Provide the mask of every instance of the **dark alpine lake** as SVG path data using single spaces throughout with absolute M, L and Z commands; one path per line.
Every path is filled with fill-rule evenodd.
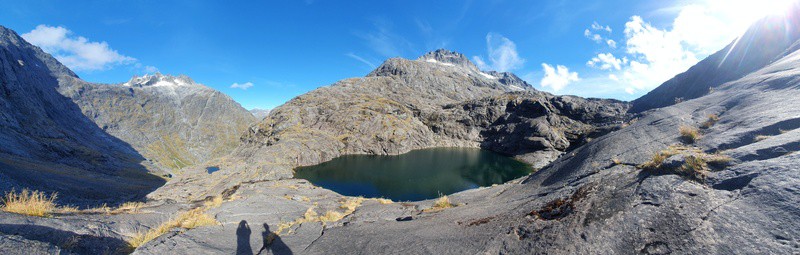
M 397 201 L 415 201 L 429 199 L 469 189 L 503 183 L 531 173 L 531 166 L 500 154 L 480 149 L 462 148 L 437 148 L 412 151 L 406 154 L 390 156 L 362 155 L 345 155 L 319 165 L 295 168 L 295 177 L 308 180 L 315 185 L 349 196 L 361 196 L 369 198 L 387 198 Z

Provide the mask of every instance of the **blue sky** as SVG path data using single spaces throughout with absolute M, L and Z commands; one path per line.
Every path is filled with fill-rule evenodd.
M 777 12 L 787 0 L 761 2 L 744 0 L 656 1 L 583 0 L 579 1 L 337 1 L 309 0 L 259 2 L 231 1 L 78 1 L 0 0 L 0 24 L 13 29 L 61 60 L 88 82 L 122 83 L 132 77 L 157 70 L 166 74 L 187 74 L 196 81 L 224 92 L 247 108 L 273 108 L 298 95 L 345 78 L 363 76 L 389 57 L 415 58 L 436 48 L 445 48 L 463 53 L 480 64 L 481 68 L 515 72 L 539 89 L 555 93 L 629 100 L 636 98 L 735 39 L 752 21 L 764 15 Z

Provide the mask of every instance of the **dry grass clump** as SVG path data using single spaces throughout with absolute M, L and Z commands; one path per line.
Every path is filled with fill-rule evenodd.
M 685 126 L 680 126 L 679 129 L 680 136 L 686 143 L 691 144 L 695 143 L 696 141 L 700 139 L 701 135 L 698 129 L 694 127 L 683 125 Z
M 455 205 L 449 200 L 448 196 L 444 195 L 435 200 L 433 206 L 430 208 L 423 210 L 425 212 L 434 212 L 442 210 L 449 208 L 455 207 Z
M 112 210 L 106 203 L 94 208 L 85 209 L 84 212 L 93 213 L 100 213 L 109 214 L 113 211 Z
M 319 221 L 324 223 L 327 222 L 334 222 L 338 221 L 342 219 L 346 216 L 346 214 L 336 211 L 330 210 L 332 211 L 328 211 L 323 215 L 318 217 Z
M 290 222 L 284 222 L 280 223 L 274 233 L 278 235 L 291 233 L 291 227 L 300 224 L 308 222 L 318 222 L 323 223 L 336 222 L 353 213 L 366 199 L 362 197 L 355 197 L 351 198 L 345 198 L 341 200 L 339 208 L 345 210 L 342 212 L 335 210 L 330 210 L 321 215 L 316 212 L 313 207 L 308 208 L 302 217 Z
M 55 201 L 58 194 L 54 193 L 48 197 L 44 192 L 32 190 L 24 189 L 21 192 L 17 193 L 13 190 L 4 195 L 2 210 L 7 212 L 33 216 L 43 217 L 51 215 L 57 208 Z
M 223 197 L 220 195 L 216 196 L 215 196 L 211 199 L 205 202 L 204 203 L 204 207 L 207 208 L 215 208 L 221 206 L 221 205 L 223 202 Z
M 615 165 L 621 165 L 622 163 L 622 162 L 619 158 L 615 157 L 611 159 L 612 163 Z
M 757 135 L 754 137 L 754 141 L 757 142 L 765 140 L 771 137 L 772 136 L 762 135 Z
M 655 154 L 651 160 L 638 166 L 641 169 L 661 173 L 672 173 L 680 175 L 696 181 L 703 181 L 712 169 L 710 166 L 724 167 L 733 160 L 731 157 L 719 153 L 713 154 L 706 153 L 697 148 L 678 145 L 673 145 L 662 151 Z M 664 165 L 665 160 L 675 155 L 684 155 L 684 163 L 679 167 L 674 169 Z
M 198 227 L 216 225 L 220 223 L 216 219 L 205 213 L 205 211 L 201 208 L 197 208 L 180 214 L 176 221 L 179 222 L 178 227 L 189 229 L 193 229 Z
M 103 210 L 111 214 L 130 213 L 138 213 L 143 206 L 144 206 L 144 202 L 127 202 L 114 209 L 110 210 L 106 205 L 103 206 Z
M 349 214 L 355 211 L 355 209 L 361 205 L 365 199 L 362 197 L 356 197 L 354 198 L 348 198 L 341 201 L 340 202 L 340 208 L 346 210 L 346 214 Z
M 693 156 L 687 156 L 685 159 L 685 163 L 678 169 L 678 173 L 679 173 L 691 179 L 696 180 L 704 180 L 708 174 L 709 170 L 707 162 L 701 157 Z
M 701 128 L 706 129 L 710 128 L 711 127 L 716 124 L 719 120 L 720 119 L 718 115 L 714 114 L 709 114 L 707 120 L 701 124 Z
M 133 236 L 128 242 L 131 247 L 136 248 L 166 233 L 172 229 L 175 228 L 191 229 L 204 226 L 218 225 L 219 223 L 216 219 L 205 213 L 206 208 L 199 207 L 182 213 L 175 218 L 163 223 L 157 227 L 145 232 L 140 232 Z
M 385 205 L 389 204 L 393 204 L 394 202 L 392 200 L 383 198 L 376 198 L 378 199 L 373 199 L 375 200 L 379 203 Z
M 80 210 L 77 206 L 63 205 L 65 206 L 60 206 L 55 210 L 59 213 L 70 214 L 79 213 L 80 211 Z
M 642 164 L 638 166 L 638 168 L 648 170 L 655 170 L 661 167 L 661 166 L 666 159 L 672 156 L 684 153 L 689 150 L 691 154 L 692 153 L 700 152 L 699 149 L 693 148 L 677 145 L 673 145 L 666 148 L 666 149 L 654 154 L 651 160 Z
M 186 230 L 206 226 L 211 226 L 220 224 L 215 218 L 210 215 L 206 214 L 206 211 L 212 208 L 218 207 L 222 204 L 223 200 L 222 196 L 216 196 L 208 201 L 206 201 L 202 207 L 198 207 L 181 213 L 176 217 L 164 222 L 157 227 L 144 232 L 137 232 L 132 238 L 128 240 L 129 245 L 132 249 L 138 247 L 166 233 L 175 228 L 181 228 Z M 130 205 L 138 209 L 142 206 L 132 204 Z

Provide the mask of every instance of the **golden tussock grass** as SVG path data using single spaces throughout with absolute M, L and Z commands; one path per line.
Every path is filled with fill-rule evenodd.
M 718 122 L 720 118 L 719 117 L 718 115 L 714 114 L 709 114 L 706 121 L 702 123 L 700 127 L 704 129 L 706 129 L 710 128 Z
M 288 234 L 292 232 L 291 228 L 296 225 L 308 222 L 319 222 L 324 224 L 341 220 L 355 211 L 366 199 L 362 197 L 353 197 L 351 198 L 343 198 L 340 202 L 339 209 L 343 209 L 345 211 L 332 210 L 326 211 L 324 214 L 320 215 L 311 207 L 307 209 L 303 216 L 290 222 L 284 222 L 280 223 L 274 233 L 278 235 Z
M 223 202 L 222 196 L 216 196 L 205 202 L 203 206 L 186 211 L 179 214 L 176 217 L 164 222 L 158 226 L 147 231 L 139 232 L 133 235 L 127 242 L 131 248 L 136 248 L 166 233 L 175 228 L 180 228 L 186 230 L 192 229 L 205 226 L 211 226 L 220 224 L 215 218 L 205 212 L 212 208 L 219 207 Z
M 393 204 L 394 202 L 392 200 L 383 198 L 375 198 L 377 199 L 373 199 L 375 200 L 379 203 L 384 205 Z
M 423 212 L 434 212 L 442 210 L 449 208 L 455 207 L 455 206 L 450 200 L 448 196 L 444 195 L 434 201 L 434 203 L 432 207 L 427 209 L 424 209 Z
M 197 208 L 181 213 L 176 217 L 166 222 L 164 222 L 157 227 L 143 232 L 136 233 L 133 237 L 128 240 L 129 245 L 133 248 L 139 247 L 144 244 L 166 233 L 174 228 L 193 229 L 198 227 L 207 226 L 218 225 L 219 223 L 216 219 L 205 213 L 205 208 Z
M 762 135 L 758 135 L 754 137 L 754 141 L 757 142 L 765 140 L 770 138 L 772 136 Z
M 48 197 L 44 192 L 32 190 L 24 189 L 18 193 L 13 190 L 4 195 L 2 210 L 7 212 L 40 217 L 50 216 L 57 208 L 55 201 L 58 194 L 54 193 Z
M 698 129 L 694 127 L 683 125 L 685 126 L 680 126 L 679 129 L 680 136 L 684 141 L 685 142 L 689 144 L 692 144 L 699 140 L 701 137 L 700 133 Z
M 729 156 L 720 153 L 710 154 L 704 152 L 698 148 L 679 145 L 672 145 L 666 149 L 655 154 L 651 160 L 636 167 L 644 170 L 665 173 L 673 173 L 687 177 L 692 180 L 703 181 L 706 177 L 708 173 L 712 170 L 710 166 L 724 167 L 734 159 Z M 680 154 L 684 156 L 684 161 L 682 165 L 676 169 L 670 169 L 664 165 L 664 161 L 670 157 Z

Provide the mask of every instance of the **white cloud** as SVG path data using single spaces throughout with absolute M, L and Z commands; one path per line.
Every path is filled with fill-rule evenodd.
M 81 36 L 76 36 L 69 30 L 63 27 L 55 27 L 44 25 L 39 25 L 33 30 L 22 35 L 25 40 L 41 48 L 46 52 L 51 54 L 62 63 L 73 70 L 80 71 L 88 71 L 105 70 L 111 68 L 116 65 L 123 65 L 135 63 L 137 59 L 127 56 L 121 55 L 115 50 L 111 49 L 106 42 L 93 42 Z
M 583 36 L 585 36 L 591 40 L 597 43 L 603 43 L 607 44 L 612 48 L 616 48 L 618 43 L 613 40 L 609 39 L 608 39 L 599 34 L 596 34 L 587 28 L 586 30 L 583 30 Z M 593 25 L 592 23 L 592 29 L 597 30 L 599 29 L 611 33 L 611 28 L 607 26 L 608 30 L 599 25 L 598 25 L 596 21 Z
M 599 44 L 605 43 L 612 48 L 616 48 L 616 43 L 614 40 L 606 38 L 598 33 L 594 33 L 591 31 L 595 31 L 611 33 L 612 29 L 608 26 L 604 26 L 595 21 L 591 26 L 591 30 L 588 28 L 584 30 L 584 36 L 589 39 Z
M 481 57 L 477 56 L 473 56 L 473 61 L 479 69 L 485 70 L 489 70 L 493 68 L 487 64 Z
M 355 32 L 354 35 L 362 39 L 367 46 L 380 55 L 384 57 L 397 57 L 402 56 L 404 52 L 414 51 L 412 43 L 407 40 L 402 36 L 394 33 L 392 29 L 393 25 L 390 20 L 382 18 L 378 18 L 373 21 L 374 29 L 369 32 Z
M 474 56 L 473 60 L 478 67 L 483 70 L 493 70 L 503 72 L 515 70 L 521 68 L 526 61 L 518 55 L 515 43 L 507 38 L 495 33 L 489 33 L 486 37 L 488 56 L 488 61 L 489 63 L 479 56 Z
M 145 65 L 140 64 L 142 63 L 135 63 L 133 66 L 132 70 L 138 73 L 150 74 L 154 73 L 159 72 L 159 69 L 153 66 Z
M 158 68 L 157 68 L 153 66 L 144 66 L 144 68 L 145 72 L 150 73 L 155 73 L 159 71 Z
M 746 0 L 706 0 L 672 8 L 676 16 L 672 22 L 660 29 L 638 16 L 633 16 L 625 24 L 624 36 L 625 40 L 619 43 L 610 39 L 604 42 L 611 48 L 617 46 L 625 49 L 622 59 L 617 58 L 609 53 L 597 55 L 587 62 L 589 66 L 612 72 L 611 74 L 599 74 L 596 78 L 607 78 L 608 82 L 616 84 L 618 90 L 631 95 L 648 91 L 689 68 L 707 56 L 723 48 L 744 32 L 752 23 L 770 12 L 785 10 L 778 7 L 791 0 L 767 0 L 758 2 Z M 605 26 L 595 23 L 583 32 L 586 37 L 597 42 L 594 31 L 607 31 Z
M 597 68 L 601 70 L 607 70 L 611 69 L 620 70 L 623 64 L 627 63 L 627 58 L 620 59 L 616 58 L 613 54 L 609 53 L 601 53 L 587 62 L 588 66 Z
M 617 48 L 617 44 L 616 41 L 610 39 L 609 38 L 606 42 L 609 47 L 613 48 Z
M 554 91 L 558 91 L 562 89 L 571 83 L 574 82 L 580 81 L 580 79 L 577 72 L 570 72 L 567 67 L 558 64 L 555 68 L 547 63 L 541 63 L 545 74 L 540 83 L 541 87 L 550 87 Z
M 353 53 L 347 53 L 345 55 L 358 61 L 363 63 L 369 67 L 373 69 L 377 66 L 373 63 Z
M 239 89 L 246 90 L 254 85 L 252 82 L 246 82 L 241 84 L 237 83 L 233 83 L 230 87 L 231 88 L 235 88 Z
M 606 26 L 600 25 L 596 20 L 591 26 L 592 29 L 595 30 L 604 30 L 607 32 L 611 33 L 612 31 L 612 29 L 607 24 Z

